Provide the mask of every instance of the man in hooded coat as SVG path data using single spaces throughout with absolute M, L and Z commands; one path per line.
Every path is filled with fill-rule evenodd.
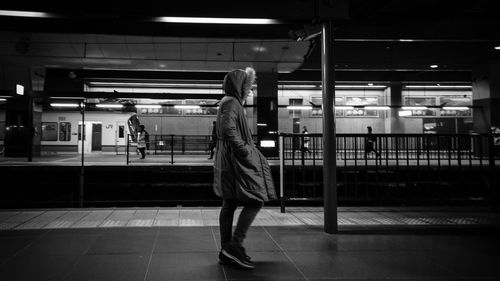
M 254 145 L 243 107 L 243 103 L 248 95 L 255 80 L 255 70 L 251 67 L 244 70 L 233 70 L 224 77 L 223 88 L 225 95 L 221 100 L 216 120 L 217 145 L 214 163 L 214 193 L 223 199 L 223 203 L 219 218 L 222 249 L 218 256 L 221 262 L 232 262 L 244 268 L 255 268 L 243 247 L 243 241 L 250 226 L 265 202 L 276 198 L 275 191 L 270 168 L 266 159 Z M 234 213 L 238 205 L 244 205 L 233 234 L 232 225 Z

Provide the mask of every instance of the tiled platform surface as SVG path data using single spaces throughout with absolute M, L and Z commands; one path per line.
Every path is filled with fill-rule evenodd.
M 482 209 L 418 208 L 339 208 L 340 233 L 331 235 L 323 231 L 322 208 L 287 208 L 287 213 L 281 214 L 278 208 L 262 209 L 244 244 L 258 267 L 251 271 L 237 269 L 231 266 L 222 266 L 217 263 L 220 236 L 217 224 L 218 208 L 146 208 L 124 209 L 18 210 L 0 211 L 0 224 L 4 230 L 0 232 L 0 280 L 90 280 L 116 281 L 139 280 L 365 280 L 500 280 L 500 262 L 499 215 Z
M 94 209 L 58 209 L 36 210 L 8 210 L 0 211 L 0 230 L 82 228 L 137 227 L 182 226 L 218 226 L 218 220 L 219 208 L 180 208 L 116 208 Z M 439 226 L 481 226 L 500 225 L 500 214 L 489 212 L 485 209 L 477 208 L 465 208 L 397 207 L 345 207 L 339 209 L 338 221 L 339 226 L 368 227 L 382 226 L 386 227 Z M 266 207 L 258 215 L 253 225 L 258 226 L 323 226 L 323 209 L 319 207 L 288 207 L 285 213 L 281 213 L 279 208 Z

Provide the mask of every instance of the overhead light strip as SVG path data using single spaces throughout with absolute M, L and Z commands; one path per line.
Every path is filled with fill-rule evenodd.
M 201 24 L 242 24 L 261 25 L 276 24 L 280 24 L 281 22 L 277 20 L 273 19 L 259 18 L 219 18 L 197 17 L 156 17 L 152 20 L 157 22 L 172 23 L 178 23 Z
M 53 18 L 58 17 L 54 14 L 42 12 L 26 11 L 6 10 L 0 10 L 0 16 L 22 17 L 42 18 Z
M 79 107 L 79 104 L 69 103 L 51 103 L 50 105 L 53 107 Z
M 174 105 L 174 108 L 179 109 L 197 109 L 202 108 L 198 105 Z
M 123 105 L 121 104 L 96 104 L 96 107 L 101 108 L 123 108 Z

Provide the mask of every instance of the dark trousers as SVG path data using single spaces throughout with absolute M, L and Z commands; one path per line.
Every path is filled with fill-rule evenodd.
M 221 239 L 221 245 L 224 246 L 230 243 L 234 246 L 241 247 L 250 226 L 263 205 L 263 202 L 254 201 L 242 203 L 243 207 L 238 219 L 236 227 L 233 234 L 232 228 L 234 213 L 238 205 L 238 200 L 230 200 L 224 199 L 219 218 Z
M 141 154 L 141 158 L 145 158 L 145 152 L 146 148 L 144 147 L 140 148 L 137 149 L 139 150 Z
M 216 147 L 216 146 L 215 142 L 213 142 L 211 143 L 210 144 L 209 148 L 210 152 L 210 157 L 208 158 L 213 158 L 214 154 L 214 150 Z

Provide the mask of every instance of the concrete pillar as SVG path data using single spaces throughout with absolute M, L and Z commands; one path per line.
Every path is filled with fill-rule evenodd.
M 30 162 L 33 155 L 37 156 L 40 152 L 40 137 L 34 138 L 41 124 L 41 110 L 39 106 L 35 106 L 32 94 L 32 73 L 30 67 L 26 66 L 9 65 L 1 67 L 0 89 L 14 96 L 8 99 L 5 108 L 5 138 L 4 142 L 5 150 L 5 156 L 10 157 L 27 157 Z M 16 95 L 16 85 L 20 84 L 24 87 L 24 95 Z M 35 148 L 33 150 L 33 143 L 35 139 Z M 33 111 L 37 109 L 36 113 Z
M 386 127 L 386 133 L 400 134 L 405 133 L 404 122 L 403 118 L 400 117 L 398 113 L 401 109 L 400 107 L 391 107 L 388 118 L 389 121 Z M 392 82 L 389 90 L 390 98 L 390 106 L 403 106 L 402 93 L 402 84 L 399 82 Z
M 278 132 L 278 74 L 274 69 L 266 71 L 261 71 L 257 70 L 257 94 L 254 98 L 254 102 L 257 106 L 255 111 L 257 115 L 257 133 L 259 137 L 259 140 L 274 140 L 276 144 L 274 148 L 261 148 L 264 155 L 269 156 L 278 156 L 278 139 L 276 134 L 270 134 L 269 132 Z
M 477 133 L 488 133 L 491 127 L 500 127 L 500 62 L 493 62 L 476 67 L 473 72 L 472 90 L 473 92 L 473 106 L 478 107 L 473 109 L 473 130 Z

